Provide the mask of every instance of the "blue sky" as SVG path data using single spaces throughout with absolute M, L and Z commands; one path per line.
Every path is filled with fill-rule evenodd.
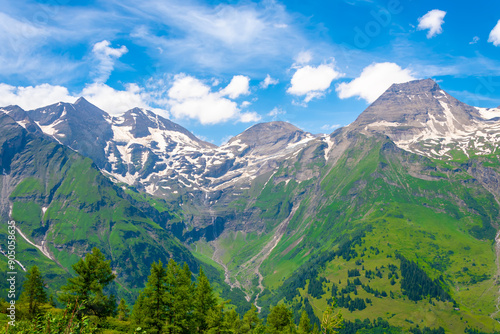
M 256 123 L 275 120 L 288 121 L 311 133 L 331 133 L 336 127 L 349 124 L 392 83 L 431 77 L 452 95 L 469 104 L 484 107 L 500 106 L 500 4 L 496 1 L 480 1 L 457 5 L 456 1 L 399 0 L 255 1 L 126 0 L 92 1 L 57 0 L 31 1 L 22 0 L 14 1 L 0 0 L 0 105 L 16 104 L 29 109 L 61 101 L 72 102 L 81 95 L 111 114 L 119 114 L 135 106 L 148 108 L 182 125 L 203 139 L 219 144 Z

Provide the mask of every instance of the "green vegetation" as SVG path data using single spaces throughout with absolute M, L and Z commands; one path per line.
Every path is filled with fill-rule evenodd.
M 342 333 L 391 333 L 494 332 L 500 330 L 496 311 L 498 283 L 494 240 L 500 216 L 496 184 L 488 184 L 489 177 L 500 173 L 499 155 L 467 157 L 460 152 L 454 152 L 454 161 L 439 161 L 412 154 L 398 148 L 386 136 L 350 134 L 348 145 L 338 151 L 333 163 L 324 163 L 322 147 L 302 151 L 293 159 L 285 160 L 274 173 L 259 176 L 243 196 L 229 203 L 214 204 L 214 212 L 228 215 L 227 222 L 235 224 L 215 240 L 198 239 L 186 247 L 168 231 L 176 223 L 196 233 L 196 218 L 206 207 L 192 202 L 185 192 L 170 203 L 139 192 L 132 187 L 113 183 L 101 174 L 91 161 L 59 145 L 24 133 L 23 146 L 17 151 L 14 175 L 20 175 L 9 199 L 12 203 L 12 217 L 28 240 L 18 237 L 17 249 L 21 263 L 28 269 L 38 265 L 49 288 L 47 294 L 59 295 L 66 279 L 71 302 L 63 296 L 66 309 L 56 309 L 41 299 L 30 306 L 29 298 L 19 301 L 21 318 L 35 317 L 33 321 L 20 321 L 27 331 L 42 332 L 48 327 L 59 328 L 61 333 L 78 325 L 80 332 L 128 333 L 132 332 L 223 333 L 317 332 L 330 329 Z M 93 268 L 80 259 L 95 247 L 101 250 L 98 259 L 107 278 L 83 289 L 85 272 Z M 344 326 L 329 325 L 334 317 L 329 308 L 335 302 L 344 319 Z M 231 289 L 224 281 L 224 266 L 228 267 L 230 283 L 240 283 L 248 297 L 237 287 Z M 34 276 L 20 271 L 20 282 L 32 282 Z M 29 242 L 43 247 L 44 254 Z M 257 285 L 263 277 L 263 292 Z M 112 294 L 121 300 L 117 307 Z M 279 236 L 279 244 L 269 247 Z
M 300 325 L 296 326 L 292 320 L 292 313 L 286 305 L 280 304 L 272 308 L 264 324 L 257 315 L 256 307 L 252 307 L 242 318 L 235 310 L 226 307 L 227 301 L 219 300 L 214 294 L 210 283 L 202 269 L 194 282 L 192 278 L 192 273 L 186 263 L 182 268 L 172 259 L 165 268 L 161 262 L 151 264 L 151 273 L 145 286 L 135 303 L 131 318 L 127 318 L 128 308 L 124 300 L 120 301 L 117 313 L 114 299 L 103 295 L 103 289 L 115 278 L 111 271 L 110 262 L 106 261 L 99 249 L 95 249 L 73 266 L 77 276 L 69 279 L 65 288 L 66 294 L 61 298 L 66 304 L 65 309 L 58 309 L 45 305 L 47 301 L 43 291 L 43 281 L 37 268 L 31 267 L 27 282 L 24 286 L 24 295 L 32 296 L 35 289 L 38 303 L 45 304 L 44 308 L 37 307 L 37 313 L 30 313 L 33 309 L 32 299 L 19 307 L 30 310 L 26 315 L 17 320 L 14 326 L 8 324 L 6 316 L 0 318 L 3 323 L 0 333 L 77 333 L 81 334 L 94 333 L 152 333 L 156 334 L 169 333 L 239 333 L 244 334 L 319 333 L 318 329 L 313 331 L 307 316 L 303 317 Z M 342 326 L 342 316 L 339 311 L 334 315 L 334 307 L 329 307 L 325 312 L 322 325 L 322 333 L 336 333 Z
M 110 265 L 110 261 L 105 261 L 104 255 L 95 247 L 92 252 L 72 266 L 77 276 L 68 280 L 68 284 L 62 287 L 63 293 L 60 297 L 61 301 L 68 305 L 74 305 L 82 302 L 85 306 L 85 311 L 100 318 L 108 316 L 114 313 L 116 308 L 114 296 L 108 296 L 104 293 L 103 289 L 107 287 L 116 277 L 112 272 Z
M 48 300 L 44 285 L 45 285 L 43 279 L 39 270 L 37 266 L 32 266 L 34 267 L 30 268 L 26 276 L 26 280 L 23 285 L 23 294 L 20 299 L 28 304 L 27 315 L 27 319 L 35 319 L 42 311 L 41 306 L 49 301 Z
M 321 189 L 310 190 L 305 182 L 296 184 L 272 181 L 277 178 L 300 172 L 300 165 L 283 167 L 270 179 L 262 192 L 262 203 L 269 202 L 275 211 L 291 198 L 300 205 L 288 225 L 288 231 L 260 267 L 266 289 L 259 296 L 258 303 L 265 317 L 273 305 L 284 302 L 292 309 L 294 322 L 298 325 L 303 309 L 314 324 L 319 325 L 322 312 L 334 296 L 345 313 L 346 323 L 355 323 L 357 319 L 368 319 L 367 329 L 386 327 L 396 333 L 416 326 L 460 332 L 471 327 L 487 332 L 500 330 L 500 325 L 488 316 L 496 311 L 496 271 L 494 242 L 495 230 L 494 225 L 499 217 L 499 205 L 489 190 L 473 179 L 463 161 L 437 161 L 402 151 L 386 138 L 357 135 L 353 144 L 342 154 L 334 165 L 322 167 L 319 177 Z M 253 251 L 241 246 L 242 241 L 227 234 L 222 249 L 229 252 L 233 269 L 241 265 L 242 253 L 248 259 L 261 250 L 262 246 L 257 245 Z M 500 171 L 497 157 L 474 157 L 477 168 L 485 164 Z M 408 281 L 407 263 L 416 281 Z M 273 229 L 260 237 L 268 239 L 273 236 Z M 398 254 L 407 261 L 403 267 Z M 271 217 L 263 216 L 264 221 L 270 221 Z M 275 227 L 282 217 L 271 224 Z

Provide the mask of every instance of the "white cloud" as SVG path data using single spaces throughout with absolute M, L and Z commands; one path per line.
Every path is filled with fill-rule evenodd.
M 232 99 L 236 99 L 241 95 L 246 95 L 250 94 L 249 88 L 249 84 L 250 78 L 241 75 L 233 76 L 233 77 L 230 83 L 225 88 L 220 91 L 221 96 L 227 96 Z
M 122 46 L 119 48 L 114 48 L 110 47 L 111 43 L 106 40 L 102 41 L 94 44 L 92 51 L 94 55 L 98 62 L 96 70 L 96 75 L 95 82 L 106 82 L 114 68 L 115 61 L 123 55 L 128 52 L 127 46 Z
M 328 131 L 332 131 L 336 129 L 341 127 L 341 125 L 339 124 L 330 124 L 332 125 L 326 124 L 321 127 L 322 130 Z
M 331 85 L 332 81 L 344 75 L 336 70 L 333 64 L 323 64 L 316 67 L 308 65 L 297 69 L 291 80 L 291 86 L 287 89 L 287 93 L 298 96 L 305 96 L 304 102 L 307 103 L 314 98 L 318 98 L 324 96 L 325 92 Z
M 245 112 L 247 113 L 242 113 L 239 120 L 244 123 L 255 122 L 259 121 L 261 120 L 261 116 L 255 112 Z
M 78 61 L 73 59 L 69 59 L 66 53 L 52 53 L 52 43 L 62 36 L 62 32 L 56 28 L 47 25 L 39 24 L 34 24 L 29 20 L 22 18 L 17 19 L 3 12 L 0 12 L 0 59 L 0 77 L 5 78 L 13 77 L 16 82 L 19 78 L 28 79 L 23 81 L 34 83 L 44 82 L 47 78 L 51 78 L 51 81 L 60 83 L 72 77 L 77 73 Z M 1 11 L 6 10 L 8 6 L 4 4 Z M 31 15 L 30 19 L 35 18 Z
M 145 108 L 166 117 L 197 119 L 201 124 L 214 124 L 232 120 L 243 122 L 255 122 L 260 120 L 261 116 L 253 111 L 241 111 L 252 104 L 246 100 L 239 105 L 227 96 L 235 98 L 248 93 L 248 77 L 235 76 L 229 85 L 218 91 L 211 91 L 212 87 L 193 77 L 182 74 L 173 77 L 173 83 L 167 91 L 166 82 L 162 80 L 148 82 L 146 87 L 141 87 L 136 84 L 125 84 L 123 90 L 115 89 L 101 82 L 96 82 L 87 86 L 77 94 L 71 94 L 66 87 L 47 84 L 31 87 L 16 87 L 0 83 L 0 107 L 15 104 L 25 109 L 33 109 L 60 102 L 66 102 L 73 103 L 78 97 L 83 96 L 90 102 L 111 115 L 118 115 L 135 107 Z
M 296 56 L 295 60 L 295 64 L 298 65 L 302 65 L 311 62 L 312 58 L 312 53 L 309 51 L 302 51 Z
M 251 122 L 259 120 L 260 116 L 254 112 L 242 112 L 236 103 L 225 96 L 235 98 L 248 92 L 248 84 L 249 78 L 242 76 L 235 76 L 227 87 L 217 92 L 212 92 L 210 87 L 198 79 L 184 74 L 179 74 L 174 77 L 174 83 L 168 92 L 170 109 L 171 114 L 176 118 L 185 118 L 196 119 L 202 124 L 213 124 L 225 122 L 232 119 L 236 119 L 242 122 Z
M 395 63 L 386 63 L 375 63 L 364 68 L 360 76 L 348 83 L 342 83 L 336 86 L 336 90 L 340 98 L 344 99 L 356 96 L 365 100 L 369 103 L 374 101 L 386 90 L 393 84 L 407 82 L 415 79 L 412 72 L 408 69 L 403 69 Z
M 285 111 L 280 108 L 276 107 L 272 109 L 267 115 L 273 117 L 275 117 L 279 115 L 283 115 L 286 114 L 286 111 Z
M 231 135 L 226 135 L 228 136 L 225 136 L 221 139 L 220 144 L 223 145 L 229 142 L 229 140 L 233 138 L 235 136 Z
M 479 42 L 480 38 L 478 36 L 474 36 L 472 41 L 468 43 L 471 45 L 476 44 Z
M 153 102 L 154 102 L 151 94 L 136 84 L 129 84 L 125 85 L 125 90 L 117 90 L 103 83 L 94 83 L 84 88 L 80 94 L 93 104 L 105 111 L 111 115 L 118 115 L 135 107 L 144 108 L 155 112 L 165 117 L 168 117 L 168 112 L 163 109 L 154 107 Z
M 433 37 L 438 34 L 442 34 L 442 27 L 446 13 L 445 11 L 435 9 L 430 11 L 423 16 L 417 19 L 419 20 L 418 30 L 429 30 L 427 34 L 428 39 Z
M 37 86 L 17 87 L 1 83 L 0 84 L 0 106 L 17 105 L 24 109 L 34 109 L 59 102 L 75 102 L 77 97 L 70 95 L 67 88 L 60 86 L 54 86 L 47 84 L 42 84 Z
M 210 93 L 210 87 L 205 84 L 199 80 L 193 77 L 181 74 L 174 77 L 174 82 L 171 88 L 169 89 L 168 94 L 169 97 L 176 100 L 181 101 L 189 99 L 202 98 Z
M 146 17 L 148 22 L 154 21 L 155 25 L 144 25 L 136 27 L 131 35 L 140 43 L 149 48 L 153 45 L 158 46 L 167 51 L 159 58 L 163 61 L 175 59 L 177 63 L 181 61 L 212 69 L 235 68 L 242 64 L 255 68 L 262 68 L 263 63 L 254 59 L 268 59 L 295 52 L 299 45 L 304 45 L 305 38 L 301 31 L 293 24 L 294 18 L 287 13 L 286 7 L 275 1 L 268 1 L 258 4 L 247 2 L 236 4 L 203 4 L 186 1 L 145 1 L 129 5 Z M 172 30 L 179 33 L 166 36 L 162 33 L 165 29 Z
M 150 93 L 141 88 L 135 84 L 130 84 L 126 85 L 125 90 L 117 90 L 103 83 L 95 83 L 86 87 L 79 94 L 70 94 L 66 87 L 47 84 L 37 85 L 39 86 L 17 87 L 1 83 L 0 86 L 0 106 L 17 105 L 26 110 L 42 107 L 60 102 L 74 103 L 81 96 L 85 97 L 88 101 L 112 115 L 117 115 L 136 107 L 146 108 L 162 115 L 168 118 L 168 113 L 163 109 L 156 108 L 152 101 L 153 99 Z
M 274 108 L 266 115 L 272 117 L 273 120 L 277 120 L 278 119 L 280 115 L 286 115 L 286 111 L 280 108 L 276 107 Z
M 260 84 L 260 87 L 264 89 L 266 89 L 271 85 L 275 85 L 279 83 L 279 80 L 277 79 L 273 79 L 268 73 L 266 77 Z
M 494 46 L 500 46 L 500 20 L 499 20 L 496 25 L 490 33 L 489 36 L 488 42 L 493 43 Z

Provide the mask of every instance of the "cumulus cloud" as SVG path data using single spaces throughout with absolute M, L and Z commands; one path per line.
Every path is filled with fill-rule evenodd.
M 232 119 L 236 119 L 242 122 L 252 122 L 257 121 L 261 118 L 256 112 L 241 112 L 237 103 L 228 98 L 236 98 L 241 95 L 250 93 L 248 85 L 249 78 L 242 76 L 235 76 L 226 87 L 217 92 L 213 92 L 210 87 L 198 79 L 188 75 L 183 74 L 179 74 L 174 77 L 173 84 L 168 93 L 171 114 L 176 118 L 185 118 L 196 119 L 202 124 L 213 124 L 225 122 Z
M 264 89 L 266 89 L 271 85 L 275 85 L 279 83 L 279 80 L 277 79 L 273 79 L 268 73 L 266 77 L 260 84 L 260 87 Z
M 313 99 L 324 96 L 325 92 L 331 85 L 332 81 L 342 76 L 343 74 L 337 71 L 332 63 L 330 64 L 323 64 L 316 67 L 308 65 L 298 68 L 291 79 L 291 85 L 287 90 L 288 93 L 296 96 L 305 96 L 304 102 L 307 103 Z
M 112 48 L 110 41 L 104 40 L 95 44 L 94 45 L 92 51 L 95 57 L 98 62 L 95 75 L 96 75 L 95 82 L 106 82 L 114 68 L 115 61 L 123 55 L 128 52 L 127 46 L 122 46 L 119 48 Z
M 499 46 L 500 44 L 500 20 L 499 20 L 496 25 L 490 33 L 489 36 L 488 42 L 493 43 L 494 46 Z
M 111 115 L 118 115 L 135 107 L 144 108 L 155 112 L 165 117 L 168 117 L 168 112 L 162 108 L 156 108 L 153 104 L 151 93 L 140 87 L 136 84 L 125 84 L 125 90 L 117 90 L 103 83 L 94 83 L 84 88 L 80 94 L 93 104 L 97 106 Z
M 427 38 L 429 39 L 433 37 L 438 34 L 442 34 L 442 27 L 446 13 L 445 11 L 435 9 L 430 11 L 423 16 L 418 19 L 419 23 L 417 29 L 420 30 L 429 30 L 427 34 Z
M 245 100 L 239 105 L 233 99 L 250 93 L 249 88 L 249 78 L 242 76 L 234 76 L 227 86 L 217 91 L 212 91 L 213 87 L 196 78 L 184 74 L 180 74 L 173 77 L 173 81 L 170 88 L 166 88 L 169 84 L 163 80 L 152 80 L 143 87 L 133 83 L 125 84 L 123 89 L 116 89 L 101 82 L 96 82 L 87 86 L 81 91 L 74 94 L 70 93 L 66 87 L 47 84 L 31 87 L 18 87 L 0 83 L 0 106 L 17 105 L 24 109 L 33 109 L 60 102 L 67 102 L 72 103 L 81 96 L 111 115 L 119 115 L 135 107 L 145 108 L 165 117 L 197 119 L 202 124 L 214 124 L 232 120 L 243 122 L 255 122 L 260 120 L 261 116 L 253 111 L 241 111 L 252 104 Z
M 394 83 L 402 83 L 417 79 L 413 75 L 413 73 L 408 69 L 403 69 L 395 63 L 384 62 L 386 63 L 375 63 L 364 68 L 360 76 L 348 83 L 342 83 L 336 86 L 336 90 L 340 98 L 344 99 L 356 96 L 365 100 L 370 104 L 374 101 L 386 90 Z
M 5 84 L 0 84 L 0 106 L 13 105 L 17 105 L 26 110 L 33 109 L 61 102 L 73 103 L 81 96 L 85 97 L 88 101 L 112 115 L 117 115 L 122 113 L 135 107 L 142 107 L 168 117 L 168 113 L 164 109 L 156 108 L 152 101 L 151 93 L 147 92 L 142 88 L 135 84 L 129 84 L 125 86 L 125 90 L 117 90 L 103 83 L 95 83 L 85 87 L 81 92 L 75 94 L 71 94 L 66 87 L 48 84 L 44 84 L 36 86 L 20 87 L 12 86 Z
M 32 109 L 60 102 L 74 102 L 78 98 L 71 95 L 66 87 L 59 86 L 55 86 L 48 84 L 42 84 L 37 86 L 19 87 L 9 85 L 2 83 L 0 85 L 0 106 L 17 105 L 24 109 Z
M 219 92 L 223 96 L 227 96 L 232 99 L 235 99 L 242 95 L 246 95 L 250 94 L 249 88 L 249 84 L 250 78 L 240 75 L 238 75 L 233 77 L 230 83 L 223 89 Z
M 210 93 L 210 87 L 205 84 L 199 80 L 193 77 L 181 74 L 174 76 L 174 82 L 172 86 L 168 92 L 168 96 L 173 99 L 179 101 L 198 98 L 202 98 Z
M 246 112 L 240 114 L 239 121 L 244 122 L 242 123 L 256 122 L 261 120 L 261 116 L 258 113 L 254 112 Z

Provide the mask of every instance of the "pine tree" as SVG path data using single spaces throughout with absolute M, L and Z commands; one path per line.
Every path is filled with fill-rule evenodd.
M 110 260 L 106 261 L 104 256 L 98 248 L 93 248 L 92 253 L 88 253 L 84 259 L 80 259 L 77 263 L 72 266 L 77 275 L 76 277 L 68 279 L 68 285 L 61 287 L 64 292 L 61 297 L 61 301 L 67 304 L 76 304 L 74 303 L 84 304 L 86 312 L 101 317 L 105 317 L 114 313 L 116 306 L 114 296 L 108 296 L 104 294 L 103 289 L 112 282 L 115 278 L 110 266 Z
M 45 290 L 45 284 L 43 280 L 42 276 L 37 266 L 35 265 L 29 269 L 26 276 L 26 280 L 23 285 L 23 293 L 21 299 L 26 301 L 28 304 L 28 318 L 31 319 L 35 318 L 41 311 L 40 305 L 47 303 L 47 296 Z
M 298 333 L 303 334 L 310 333 L 311 331 L 311 327 L 310 320 L 306 311 L 302 311 L 302 312 L 298 328 Z
M 279 304 L 271 309 L 269 314 L 267 318 L 267 325 L 270 333 L 273 334 L 284 333 L 288 333 L 292 331 L 292 312 L 283 304 Z
M 151 267 L 151 273 L 144 289 L 140 294 L 134 306 L 133 313 L 133 318 L 135 323 L 145 327 L 149 333 L 160 334 L 162 332 L 167 319 L 167 312 L 168 294 L 166 282 L 167 280 L 167 273 L 161 261 L 157 263 L 159 264 L 153 263 Z
M 195 329 L 193 318 L 194 316 L 194 299 L 193 299 L 195 287 L 191 279 L 192 274 L 187 264 L 185 263 L 183 268 L 181 269 L 174 260 L 170 260 L 167 269 L 167 294 L 168 298 L 167 307 L 167 326 L 170 333 L 192 333 Z
M 224 315 L 224 327 L 228 329 L 230 333 L 241 333 L 241 321 L 238 313 L 233 309 L 230 310 L 225 312 Z
M 258 316 L 258 312 L 256 306 L 252 304 L 251 309 L 245 313 L 243 317 L 241 329 L 242 333 L 252 333 L 254 329 L 258 327 L 261 323 L 261 321 L 259 317 Z
M 214 295 L 208 279 L 200 267 L 200 271 L 196 288 L 195 289 L 195 313 L 196 321 L 198 325 L 198 332 L 204 332 L 207 328 L 206 318 L 209 310 L 214 308 L 217 304 L 216 298 Z
M 128 306 L 123 298 L 122 298 L 117 308 L 118 314 L 118 319 L 124 321 L 122 320 L 127 320 L 129 314 L 129 310 Z
M 207 325 L 207 329 L 205 333 L 210 334 L 227 334 L 231 333 L 231 327 L 225 319 L 227 316 L 224 311 L 224 307 L 227 302 L 223 302 L 208 310 L 205 320 Z

